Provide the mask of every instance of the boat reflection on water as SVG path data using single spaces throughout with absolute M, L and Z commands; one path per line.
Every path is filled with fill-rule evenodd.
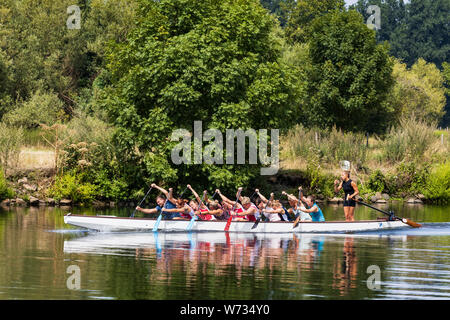
M 181 268 L 189 275 L 193 277 L 200 272 L 220 276 L 229 273 L 231 269 L 236 276 L 238 284 L 243 273 L 248 273 L 250 269 L 274 272 L 290 273 L 294 277 L 300 277 L 301 271 L 313 271 L 320 268 L 320 265 L 332 263 L 334 272 L 332 286 L 344 296 L 347 290 L 355 287 L 356 283 L 358 261 L 354 246 L 354 238 L 359 237 L 372 237 L 368 235 L 350 235 L 344 234 L 336 235 L 314 234 L 256 234 L 234 233 L 183 233 L 90 233 L 86 236 L 64 241 L 64 253 L 69 254 L 85 254 L 131 256 L 138 260 L 156 260 L 156 274 L 165 275 L 169 278 L 172 272 Z M 321 262 L 321 256 L 326 245 L 334 246 L 343 244 L 343 255 Z M 371 236 L 380 238 L 379 234 Z

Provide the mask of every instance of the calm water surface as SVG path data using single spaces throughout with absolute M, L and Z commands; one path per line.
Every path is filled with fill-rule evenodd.
M 312 234 L 263 235 L 215 233 L 100 233 L 75 228 L 64 224 L 63 215 L 68 212 L 58 208 L 22 208 L 0 209 L 0 299 L 381 299 L 450 299 L 450 207 L 412 206 L 398 204 L 394 207 L 396 214 L 425 224 L 423 228 L 353 234 L 316 235 Z M 367 281 L 372 274 L 367 272 L 368 266 L 379 266 L 381 283 L 379 291 L 368 289 Z M 66 273 L 71 265 L 79 267 L 81 279 L 79 291 L 68 289 L 67 282 L 72 273 Z M 125 215 L 131 215 L 132 209 L 114 209 L 96 212 L 92 209 L 73 209 L 72 213 Z M 327 220 L 343 219 L 342 206 L 322 206 Z M 358 207 L 356 213 L 357 219 L 374 219 L 378 214 L 368 208 Z

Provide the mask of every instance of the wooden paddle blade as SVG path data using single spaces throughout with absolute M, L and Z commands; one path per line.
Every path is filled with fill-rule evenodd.
M 300 221 L 300 220 L 296 222 L 294 222 L 294 224 L 293 229 L 297 227 Z
M 403 217 L 402 222 L 403 222 L 414 228 L 418 228 L 422 227 L 422 225 L 411 220 L 404 218 Z

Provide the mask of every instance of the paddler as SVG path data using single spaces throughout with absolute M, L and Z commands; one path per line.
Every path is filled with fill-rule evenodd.
M 337 194 L 342 188 L 344 191 L 344 212 L 346 221 L 354 221 L 354 212 L 356 204 L 355 198 L 359 193 L 359 191 L 356 183 L 350 179 L 350 171 L 344 170 L 341 175 L 341 181 L 335 180 L 334 183 L 334 190 Z
M 193 194 L 197 201 L 191 200 L 191 206 L 194 207 L 195 213 L 201 220 L 209 221 L 210 220 L 216 220 L 216 218 L 211 214 L 209 209 L 206 204 L 207 204 L 206 194 L 207 192 L 208 191 L 204 190 L 203 195 L 204 201 L 201 200 L 199 196 L 193 188 L 188 183 L 187 187 Z
M 289 221 L 288 215 L 287 217 L 288 212 L 279 200 L 273 200 L 271 201 L 266 198 L 260 193 L 259 189 L 255 189 L 255 192 L 258 196 L 261 201 L 258 205 L 258 208 L 262 214 L 271 221 Z M 273 199 L 274 193 L 271 193 L 270 199 Z
M 160 187 L 153 183 L 151 187 L 159 190 L 165 195 L 165 199 L 162 195 L 158 195 L 156 199 L 157 206 L 155 208 L 147 209 L 136 206 L 136 210 L 144 213 L 145 214 L 149 214 L 160 213 L 162 210 L 162 208 L 169 209 L 177 209 L 176 200 L 172 195 L 173 189 L 169 187 L 169 191 L 165 190 L 164 188 Z M 163 212 L 165 218 L 169 220 L 174 219 L 182 219 L 182 218 L 179 212 Z
M 288 194 L 284 191 L 282 191 L 282 194 L 287 196 L 288 197 L 288 201 L 291 207 L 292 208 L 288 211 L 293 214 L 297 220 L 300 219 L 300 221 L 312 221 L 312 218 L 310 214 L 304 211 L 306 208 L 302 202 L 297 199 L 294 195 L 290 194 Z
M 307 213 L 311 216 L 312 220 L 312 222 L 324 222 L 325 220 L 323 213 L 321 209 L 316 202 L 315 196 L 311 195 L 305 198 L 302 194 L 299 200 L 304 203 L 304 208 L 299 208 L 301 212 Z M 296 219 L 294 223 L 294 225 L 298 224 L 299 221 L 301 217 L 300 214 Z M 300 192 L 301 191 L 301 187 L 299 187 Z
M 240 203 L 233 201 L 229 199 L 221 193 L 219 189 L 216 189 L 216 193 L 221 197 L 222 201 L 231 206 L 235 206 L 235 210 L 229 213 L 234 216 L 233 221 L 251 221 L 255 222 L 259 215 L 259 211 L 255 204 L 252 203 L 249 197 L 245 197 L 239 196 Z

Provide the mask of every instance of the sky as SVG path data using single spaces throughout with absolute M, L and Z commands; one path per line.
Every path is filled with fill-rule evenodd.
M 347 5 L 351 5 L 357 2 L 359 0 L 345 0 L 345 1 Z
M 359 0 L 345 0 L 347 6 L 350 5 L 351 5 L 357 2 Z M 404 1 L 405 3 L 410 2 L 409 0 L 406 0 Z

